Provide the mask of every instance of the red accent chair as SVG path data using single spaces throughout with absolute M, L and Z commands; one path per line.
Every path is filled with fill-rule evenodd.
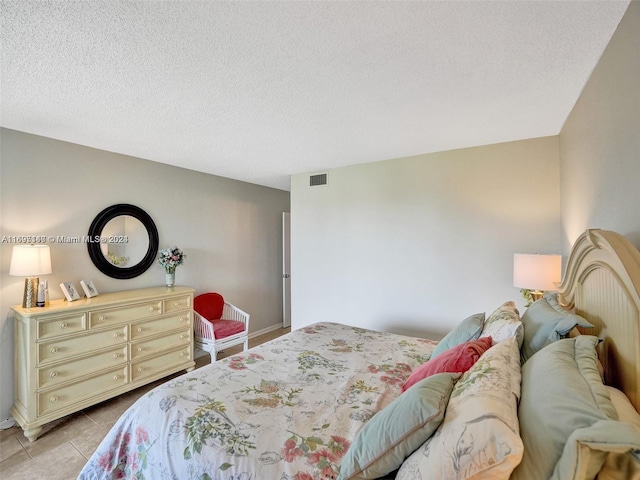
M 248 349 L 248 335 L 250 315 L 224 300 L 223 296 L 217 293 L 204 293 L 194 298 L 194 326 L 195 346 L 209 353 L 213 362 L 217 361 L 217 353 L 225 348 L 244 343 L 243 351 Z

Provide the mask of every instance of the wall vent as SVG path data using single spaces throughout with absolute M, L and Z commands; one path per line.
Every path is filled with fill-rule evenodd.
M 322 173 L 320 174 L 315 174 L 310 176 L 310 181 L 309 185 L 312 187 L 321 186 L 326 186 L 328 182 L 327 177 L 327 173 Z

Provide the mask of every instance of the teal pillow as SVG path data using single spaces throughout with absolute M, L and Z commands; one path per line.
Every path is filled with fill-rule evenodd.
M 562 309 L 553 298 L 546 295 L 543 298 L 533 303 L 522 316 L 522 320 L 524 329 L 524 337 L 521 352 L 521 362 L 524 363 L 534 354 L 549 344 L 559 340 L 567 336 L 572 329 L 577 326 L 585 328 L 593 328 L 593 325 L 583 318 Z
M 445 336 L 437 345 L 430 358 L 432 359 L 447 350 L 460 344 L 479 338 L 484 326 L 485 320 L 485 313 L 477 313 L 465 319 Z
M 442 422 L 451 392 L 460 375 L 459 373 L 439 373 L 425 379 L 414 385 L 371 418 L 358 433 L 341 462 L 338 480 L 375 479 L 383 476 L 399 468 L 405 459 L 426 441 L 436 430 Z
M 564 458 L 565 445 L 574 431 L 591 427 L 599 421 L 619 420 L 617 414 L 598 372 L 596 346 L 600 342 L 596 336 L 581 335 L 573 338 L 562 339 L 547 346 L 531 357 L 522 367 L 521 397 L 518 412 L 520 431 L 524 447 L 524 454 L 520 464 L 513 473 L 512 480 L 550 479 L 559 461 L 572 463 L 571 458 Z

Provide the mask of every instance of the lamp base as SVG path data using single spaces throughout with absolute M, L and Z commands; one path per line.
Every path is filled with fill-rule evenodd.
M 22 306 L 24 308 L 32 308 L 36 306 L 36 301 L 39 279 L 36 277 L 27 277 L 25 281 Z
M 520 291 L 522 295 L 527 302 L 525 305 L 527 307 L 531 306 L 531 304 L 538 300 L 542 298 L 545 292 L 539 290 L 521 289 Z

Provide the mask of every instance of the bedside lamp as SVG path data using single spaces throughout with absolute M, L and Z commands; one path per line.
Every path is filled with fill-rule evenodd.
M 9 275 L 26 277 L 25 282 L 22 308 L 31 308 L 36 306 L 36 298 L 39 280 L 38 276 L 52 273 L 51 265 L 50 250 L 49 245 L 17 245 L 13 247 L 9 273 Z
M 556 283 L 561 282 L 561 255 L 518 254 L 514 254 L 514 259 L 513 282 L 514 287 L 520 288 L 524 298 L 529 302 L 526 306 L 530 306 L 535 301 L 541 298 L 545 291 L 556 290 Z

